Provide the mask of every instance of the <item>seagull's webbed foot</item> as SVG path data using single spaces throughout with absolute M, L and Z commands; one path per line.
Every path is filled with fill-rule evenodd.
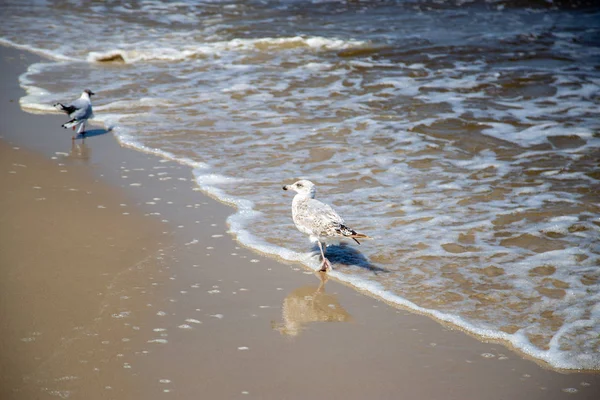
M 332 270 L 332 266 L 328 259 L 327 258 L 323 258 L 323 260 L 321 264 L 321 269 L 320 267 L 319 272 L 327 272 L 328 270 Z

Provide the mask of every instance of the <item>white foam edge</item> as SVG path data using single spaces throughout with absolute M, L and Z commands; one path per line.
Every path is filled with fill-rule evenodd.
M 317 49 L 337 50 L 346 49 L 352 47 L 364 46 L 367 42 L 363 41 L 348 39 L 329 38 L 317 36 L 310 36 L 306 37 L 300 36 L 293 36 L 293 37 L 271 38 L 273 37 L 246 39 L 236 38 L 226 42 L 218 42 L 222 45 L 225 45 L 229 48 L 236 48 L 249 49 L 253 48 L 257 45 L 269 45 L 276 46 L 284 44 L 299 44 L 310 48 Z
M 271 255 L 279 257 L 286 260 L 300 262 L 316 270 L 318 267 L 312 267 L 310 261 L 312 257 L 310 253 L 306 254 L 299 253 L 285 248 L 268 243 L 249 232 L 245 227 L 258 217 L 263 213 L 254 210 L 254 203 L 248 200 L 232 196 L 227 194 L 221 189 L 209 183 L 228 183 L 229 178 L 221 175 L 207 174 L 205 170 L 196 169 L 193 171 L 196 182 L 204 193 L 224 203 L 232 206 L 236 208 L 236 212 L 227 218 L 227 223 L 229 227 L 228 232 L 234 235 L 237 241 L 243 245 L 266 255 Z
M 472 324 L 460 316 L 450 314 L 422 307 L 404 298 L 385 290 L 380 284 L 365 280 L 359 277 L 341 273 L 335 270 L 330 271 L 329 275 L 340 281 L 347 283 L 359 290 L 370 294 L 387 302 L 414 312 L 432 317 L 437 320 L 448 323 L 482 338 L 503 341 L 532 358 L 540 360 L 558 369 L 600 369 L 600 355 L 592 358 L 582 355 L 570 356 L 559 350 L 559 338 L 567 329 L 559 331 L 551 340 L 549 350 L 541 350 L 531 343 L 527 337 L 524 329 L 512 334 L 488 328 L 483 324 L 479 326 Z M 271 255 L 288 261 L 299 262 L 316 271 L 321 267 L 318 258 L 313 252 L 301 253 L 269 243 L 251 234 L 246 228 L 250 222 L 261 214 L 253 209 L 253 203 L 247 200 L 237 198 L 227 195 L 220 189 L 202 183 L 201 189 L 214 197 L 224 202 L 235 206 L 238 210 L 227 219 L 229 230 L 242 245 L 267 255 Z M 195 176 L 200 177 L 205 175 L 205 171 L 194 171 Z
M 550 349 L 544 352 L 531 343 L 523 330 L 511 334 L 481 326 L 474 325 L 459 316 L 425 308 L 383 289 L 380 284 L 365 280 L 359 277 L 344 274 L 333 269 L 328 274 L 338 280 L 349 284 L 355 288 L 395 305 L 452 325 L 483 338 L 507 342 L 514 348 L 533 358 L 543 361 L 552 366 L 559 369 L 600 369 L 600 355 L 595 358 L 584 355 L 579 355 L 569 357 L 559 350 L 559 341 L 561 334 L 566 333 L 566 329 L 558 332 L 552 339 Z M 278 246 L 266 243 L 252 235 L 244 228 L 251 218 L 256 217 L 250 213 L 242 213 L 238 212 L 227 218 L 230 229 L 236 236 L 238 241 L 245 246 L 269 255 L 273 255 L 286 260 L 301 263 L 316 271 L 321 267 L 318 258 L 311 253 L 300 253 Z
M 75 58 L 69 57 L 62 54 L 56 53 L 50 50 L 44 49 L 39 48 L 25 44 L 19 44 L 5 38 L 0 38 L 0 45 L 2 45 L 28 51 L 32 53 L 36 54 L 48 59 L 59 61 L 82 61 Z
M 119 49 L 114 49 L 96 52 L 89 52 L 86 61 L 90 63 L 97 63 L 110 62 L 112 58 L 120 57 L 124 63 L 129 64 L 141 61 L 179 61 L 195 55 L 203 53 L 202 51 L 184 50 L 180 50 L 169 48 L 156 48 L 154 49 L 137 49 L 133 50 Z
M 52 104 L 52 97 L 49 92 L 42 88 L 33 85 L 33 82 L 29 79 L 29 75 L 39 73 L 47 66 L 55 65 L 55 62 L 49 63 L 40 62 L 42 63 L 35 63 L 30 65 L 24 73 L 18 77 L 19 84 L 27 94 L 19 99 L 19 104 L 23 110 L 32 113 L 60 113 Z
M 380 284 L 364 280 L 358 277 L 346 275 L 333 270 L 330 275 L 359 289 L 368 292 L 385 301 L 416 312 L 422 314 L 430 316 L 437 320 L 449 323 L 460 328 L 483 338 L 507 342 L 514 348 L 536 359 L 541 360 L 558 369 L 600 369 L 600 355 L 591 356 L 584 354 L 573 355 L 569 357 L 567 353 L 559 349 L 559 341 L 562 335 L 566 333 L 572 324 L 559 330 L 550 341 L 549 350 L 541 350 L 530 342 L 523 329 L 511 334 L 488 328 L 483 326 L 479 327 L 472 324 L 459 316 L 448 314 L 440 311 L 424 308 L 415 304 L 410 301 L 386 291 Z M 580 324 L 590 323 L 590 321 L 578 321 L 573 324 Z
M 101 124 L 109 131 L 113 131 L 116 139 L 122 146 L 127 147 L 150 154 L 188 166 L 196 170 L 205 170 L 209 169 L 208 164 L 190 159 L 186 157 L 178 157 L 164 150 L 147 146 L 142 144 L 132 136 L 126 133 L 125 129 L 120 129 L 118 122 L 120 118 L 126 117 L 126 115 L 108 114 L 104 114 L 97 116 L 90 120 Z M 22 109 L 27 112 L 44 114 L 55 113 L 60 113 L 54 106 L 50 105 L 51 101 L 45 102 L 42 97 L 49 94 L 44 89 L 34 86 L 28 76 L 29 74 L 38 72 L 49 63 L 36 63 L 29 66 L 26 72 L 19 76 L 19 84 L 27 94 L 19 99 L 19 103 Z M 103 107 L 96 107 L 98 111 L 106 108 L 110 108 L 110 104 Z
M 195 56 L 220 54 L 224 51 L 250 51 L 262 46 L 275 48 L 283 46 L 282 50 L 289 50 L 284 46 L 294 45 L 306 47 L 315 50 L 340 50 L 367 45 L 367 42 L 358 40 L 330 38 L 315 36 L 306 37 L 296 36 L 292 37 L 274 38 L 269 37 L 248 39 L 244 38 L 236 38 L 228 41 L 208 42 L 201 45 L 187 46 L 180 49 L 167 47 L 143 48 L 130 49 L 120 48 L 89 52 L 86 58 L 87 62 L 94 63 L 119 57 L 126 63 L 133 63 L 141 61 L 179 61 Z
M 205 170 L 211 168 L 205 163 L 196 161 L 186 157 L 178 157 L 164 150 L 147 146 L 142 144 L 130 135 L 126 133 L 115 124 L 110 122 L 110 116 L 108 116 L 104 119 L 99 119 L 105 121 L 105 125 L 109 130 L 113 130 L 115 136 L 117 140 L 122 146 L 134 149 L 146 153 L 155 155 L 167 160 L 173 161 L 185 165 L 189 166 L 194 169 Z

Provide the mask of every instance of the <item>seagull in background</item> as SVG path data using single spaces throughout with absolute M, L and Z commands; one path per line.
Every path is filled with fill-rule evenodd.
M 283 186 L 283 190 L 292 190 L 297 193 L 294 197 L 292 203 L 292 217 L 297 229 L 303 233 L 308 234 L 312 243 L 317 242 L 321 252 L 322 260 L 320 271 L 326 271 L 332 268 L 331 264 L 325 256 L 322 242 L 332 238 L 351 238 L 360 245 L 359 238 L 370 239 L 367 235 L 362 234 L 355 231 L 346 226 L 344 221 L 331 206 L 314 199 L 316 192 L 315 186 L 311 181 L 305 180 L 299 180 L 293 184 Z
M 61 126 L 66 129 L 71 128 L 74 130 L 78 126 L 77 134 L 85 135 L 85 131 L 86 123 L 89 118 L 94 118 L 90 96 L 95 95 L 91 90 L 87 89 L 81 94 L 80 98 L 65 106 L 61 103 L 56 104 L 53 106 L 65 113 L 72 119 Z

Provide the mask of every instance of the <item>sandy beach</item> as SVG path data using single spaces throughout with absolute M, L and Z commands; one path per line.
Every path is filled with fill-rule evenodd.
M 229 233 L 225 218 L 233 211 L 194 188 L 190 168 L 120 146 L 109 131 L 93 124 L 88 139 L 71 142 L 71 132 L 61 128 L 65 116 L 29 114 L 19 109 L 18 100 L 24 93 L 18 84 L 18 76 L 40 57 L 18 50 L 0 46 L 2 69 L 0 103 L 0 181 L 4 191 L 0 200 L 1 330 L 0 399 L 180 399 L 207 398 L 304 399 L 309 398 L 374 399 L 596 399 L 600 394 L 600 374 L 552 371 L 498 343 L 486 343 L 425 317 L 401 310 L 296 265 L 265 257 L 241 247 Z M 102 97 L 102 88 L 90 87 Z M 284 196 L 280 190 L 272 196 Z

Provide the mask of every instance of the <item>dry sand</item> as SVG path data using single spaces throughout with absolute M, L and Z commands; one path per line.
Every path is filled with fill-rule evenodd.
M 225 220 L 232 210 L 194 190 L 189 168 L 121 147 L 111 135 L 94 126 L 96 134 L 72 149 L 70 134 L 59 127 L 64 117 L 26 114 L 16 104 L 23 91 L 17 85 L 17 75 L 39 58 L 16 50 L 0 48 L 2 71 L 0 98 L 0 134 L 4 143 L 0 148 L 0 174 L 3 186 L 0 228 L 2 299 L 2 350 L 0 398 L 5 399 L 152 399 L 241 398 L 274 399 L 336 398 L 351 399 L 519 399 L 600 398 L 600 374 L 564 373 L 548 370 L 496 343 L 483 343 L 459 331 L 451 330 L 428 318 L 396 309 L 331 280 L 322 285 L 318 277 L 300 266 L 282 263 L 242 248 L 228 235 Z M 280 195 L 279 183 L 274 183 L 274 195 Z M 102 88 L 91 88 L 102 97 Z

